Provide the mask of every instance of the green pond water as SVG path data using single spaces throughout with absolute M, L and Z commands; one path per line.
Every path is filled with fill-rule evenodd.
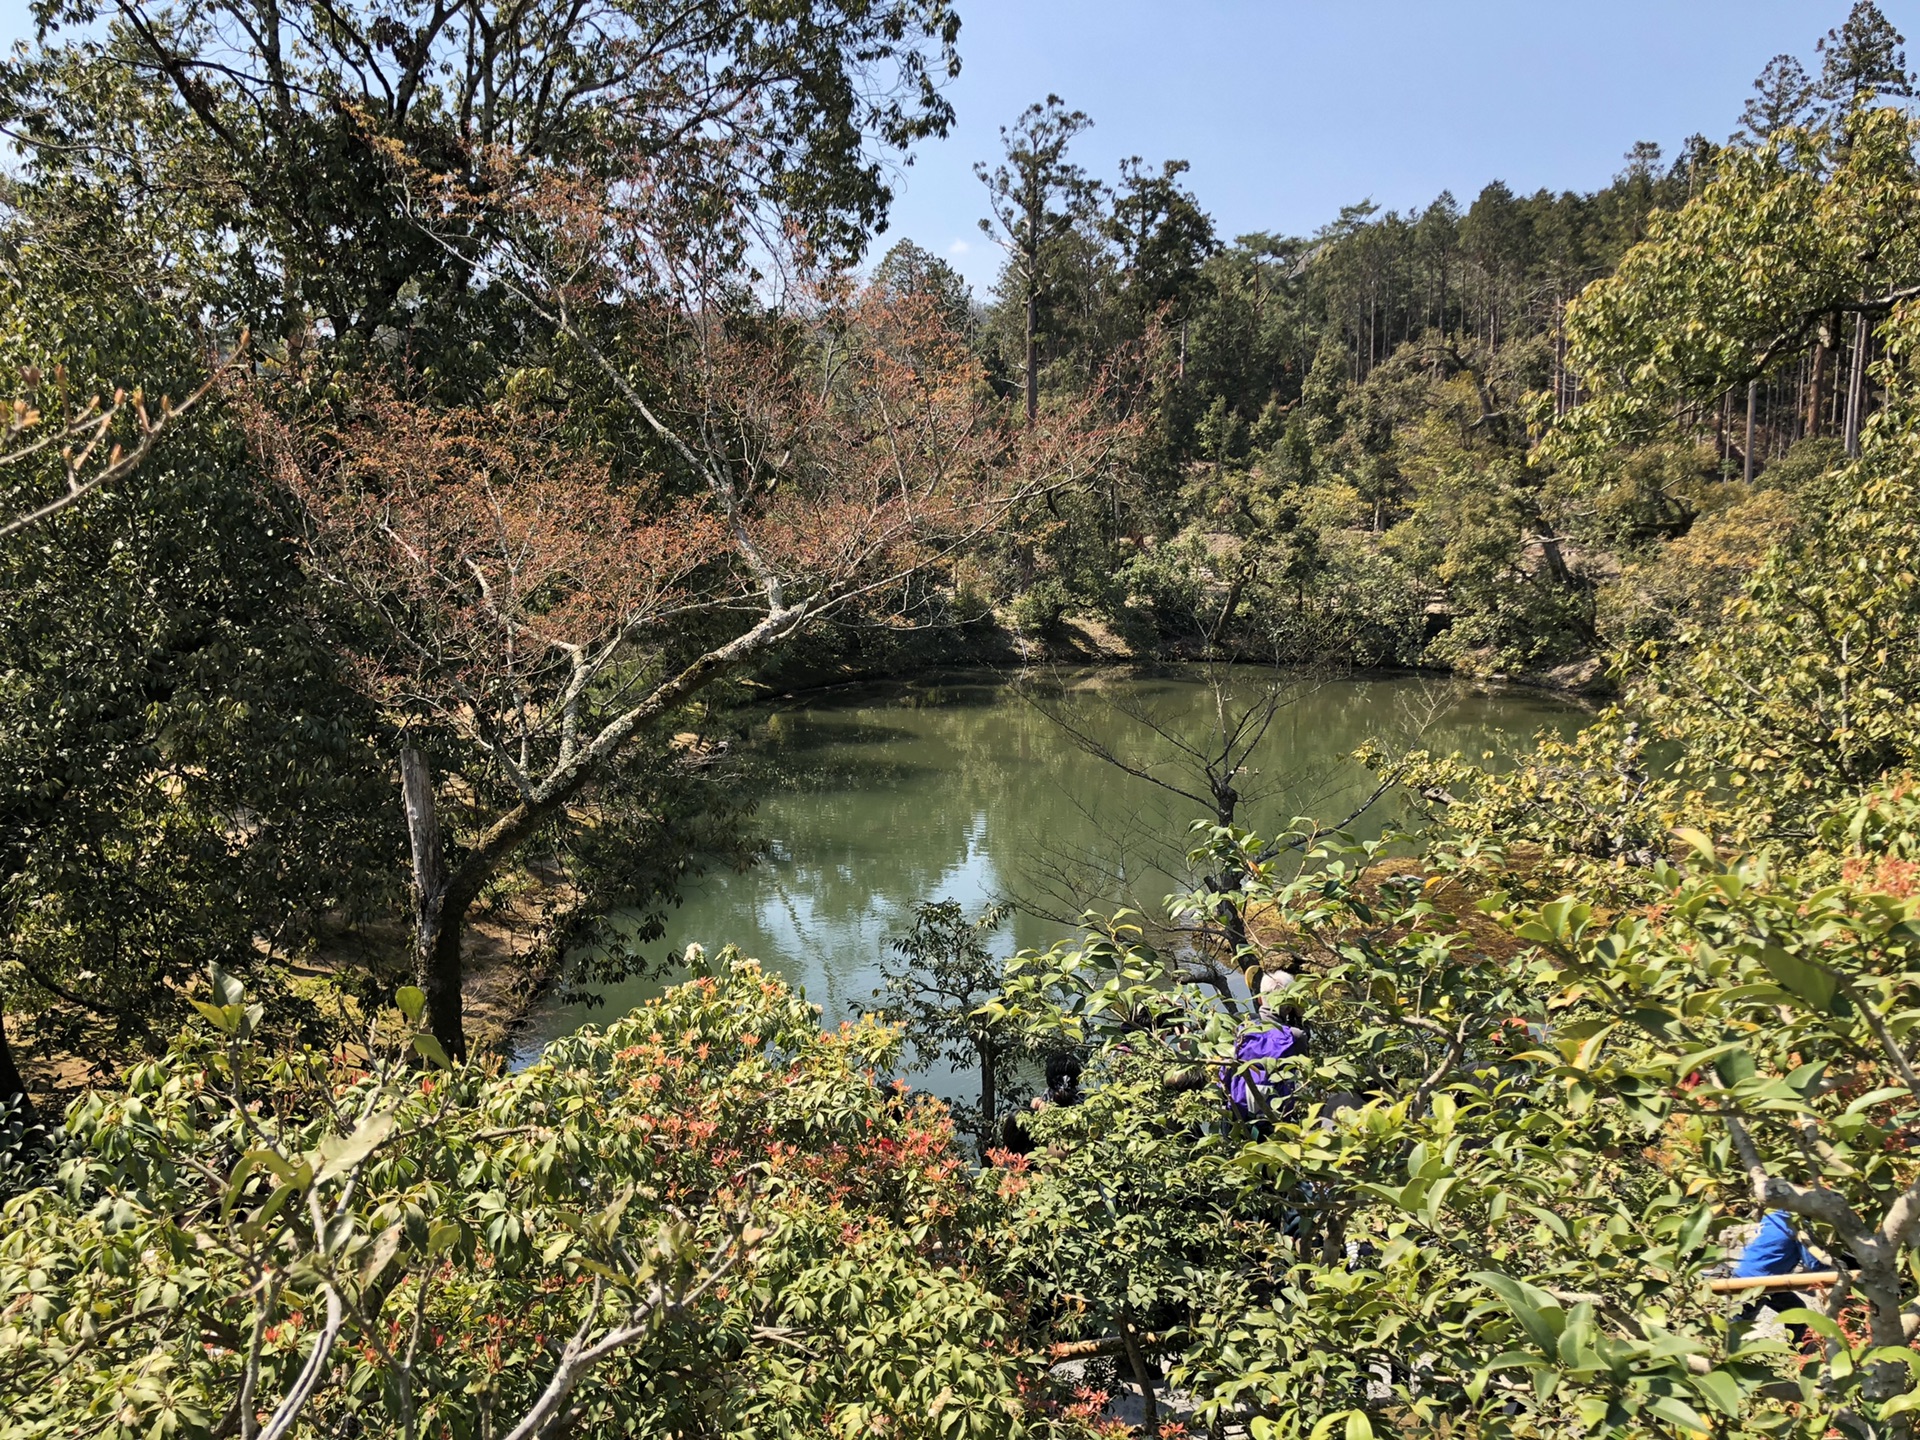
M 740 744 L 773 779 L 755 820 L 769 847 L 764 862 L 745 872 L 711 872 L 692 884 L 660 940 L 634 948 L 652 962 L 697 941 L 710 952 L 729 942 L 788 976 L 835 1022 L 870 1000 L 885 949 L 923 900 L 954 899 L 972 910 L 992 900 L 1011 901 L 1016 911 L 996 939 L 1001 950 L 1044 946 L 1073 932 L 1072 918 L 1087 908 L 1161 914 L 1165 897 L 1194 883 L 1183 864 L 1190 824 L 1211 812 L 1167 787 L 1206 794 L 1200 760 L 1239 726 L 1252 753 L 1238 781 L 1238 823 L 1268 834 L 1299 814 L 1338 822 L 1373 790 L 1370 774 L 1348 757 L 1363 742 L 1502 759 L 1544 730 L 1570 734 L 1585 719 L 1582 711 L 1534 691 L 1495 691 L 1404 677 L 1317 681 L 1242 669 L 1217 684 L 1200 675 L 1142 678 L 1109 671 L 1057 677 L 1029 697 L 989 677 L 849 689 L 771 709 L 754 721 Z M 555 1036 L 616 1017 L 672 979 L 611 986 L 598 1007 L 550 1001 L 533 1014 L 517 1048 L 523 1062 Z M 1401 816 L 1382 802 L 1352 826 L 1373 835 Z M 1088 752 L 1089 741 L 1142 775 L 1131 775 Z

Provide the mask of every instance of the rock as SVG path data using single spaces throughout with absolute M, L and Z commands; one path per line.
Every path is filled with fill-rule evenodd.
M 1546 687 L 1581 694 L 1593 694 L 1610 688 L 1606 663 L 1600 656 L 1591 657 L 1549 669 L 1540 676 L 1540 683 Z

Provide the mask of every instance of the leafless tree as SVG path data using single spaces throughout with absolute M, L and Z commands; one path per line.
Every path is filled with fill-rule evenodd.
M 1342 678 L 1328 666 L 1281 668 L 1208 660 L 1167 677 L 1182 698 L 1176 707 L 1137 682 L 1115 687 L 1056 673 L 1027 677 L 1019 689 L 1024 698 L 1084 752 L 1134 782 L 1128 794 L 1140 798 L 1157 791 L 1170 805 L 1073 798 L 1108 845 L 1102 854 L 1066 854 L 1044 845 L 1028 859 L 1026 891 L 1013 899 L 1020 910 L 1069 924 L 1104 902 L 1151 915 L 1162 897 L 1138 893 L 1148 876 L 1175 882 L 1192 871 L 1192 831 L 1179 820 L 1220 829 L 1244 825 L 1249 813 L 1264 815 L 1283 798 L 1293 810 L 1283 824 L 1341 802 L 1339 816 L 1306 824 L 1319 833 L 1354 826 L 1394 789 L 1394 755 L 1413 747 L 1452 704 L 1451 687 L 1424 685 L 1399 697 L 1372 742 L 1385 762 L 1360 795 L 1353 794 L 1350 766 L 1343 760 L 1308 764 L 1275 745 L 1277 725 Z M 1245 918 L 1227 904 L 1219 945 L 1186 947 L 1190 976 L 1230 996 L 1231 976 L 1226 964 L 1246 945 Z M 1236 890 L 1239 876 L 1218 870 L 1192 877 L 1218 895 Z M 1205 712 L 1205 723 L 1194 723 L 1192 694 L 1197 690 Z M 1269 843 L 1304 849 L 1284 836 Z

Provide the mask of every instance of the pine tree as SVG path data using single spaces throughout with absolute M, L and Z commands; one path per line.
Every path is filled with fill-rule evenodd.
M 1791 54 L 1780 54 L 1771 59 L 1753 84 L 1754 96 L 1749 99 L 1741 114 L 1741 129 L 1735 136 L 1736 141 L 1759 146 L 1780 130 L 1808 124 L 1813 118 L 1819 90 L 1800 62 Z
M 1137 155 L 1121 162 L 1121 181 L 1106 228 L 1109 237 L 1119 249 L 1128 291 L 1136 307 L 1143 310 L 1171 302 L 1184 319 L 1184 301 L 1199 277 L 1203 261 L 1220 248 L 1210 218 L 1178 180 L 1190 168 L 1184 160 L 1168 160 L 1155 175 Z
M 1037 338 L 1049 253 L 1055 243 L 1091 212 L 1097 203 L 1099 188 L 1080 167 L 1064 159 L 1072 139 L 1093 124 L 1085 112 L 1066 110 L 1060 97 L 1049 94 L 1044 102 L 1028 106 L 1012 127 L 1001 127 L 1006 162 L 990 170 L 984 163 L 975 164 L 975 174 L 987 186 L 993 218 L 979 221 L 982 232 L 995 236 L 1008 254 L 1008 277 L 1016 287 L 1024 309 L 1024 387 L 1028 426 L 1032 426 L 1037 410 Z
M 890 248 L 873 272 L 874 283 L 895 295 L 921 297 L 931 301 L 944 321 L 956 334 L 971 335 L 974 328 L 972 291 L 964 278 L 945 260 L 910 240 L 902 239 Z
M 1869 91 L 1884 99 L 1914 97 L 1914 76 L 1907 68 L 1903 36 L 1896 30 L 1872 0 L 1857 0 L 1844 24 L 1829 32 L 1816 47 L 1824 58 L 1819 93 L 1838 113 L 1850 110 Z

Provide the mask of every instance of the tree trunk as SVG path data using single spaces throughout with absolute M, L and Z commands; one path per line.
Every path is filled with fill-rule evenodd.
M 1209 638 L 1209 654 L 1217 649 L 1221 637 L 1230 625 L 1239 606 L 1245 585 L 1253 567 L 1244 564 L 1237 572 L 1223 605 L 1221 613 Z
M 1807 396 L 1804 433 L 1809 439 L 1821 435 L 1821 421 L 1830 351 L 1828 340 L 1829 333 L 1823 323 L 1814 347 Z
M 1744 480 L 1750 484 L 1754 478 L 1755 468 L 1754 450 L 1755 446 L 1755 427 L 1758 380 L 1751 380 L 1748 387 L 1745 432 L 1744 465 Z
M 1037 409 L 1036 342 L 1035 337 L 1037 318 L 1037 281 L 1030 281 L 1027 290 L 1025 309 L 1025 399 L 1026 425 L 1030 430 L 1036 422 Z
M 1223 829 L 1230 829 L 1235 823 L 1240 796 L 1229 780 L 1222 779 L 1213 785 L 1217 825 Z M 1225 906 L 1224 930 L 1233 954 L 1237 956 L 1248 947 L 1250 940 L 1244 914 L 1239 904 L 1229 901 Z M 1223 896 L 1233 894 L 1243 888 L 1246 874 L 1237 868 L 1224 873 L 1207 877 L 1206 885 L 1212 893 Z M 1230 990 L 1217 986 L 1232 1009 L 1232 999 Z
M 1564 320 L 1565 303 L 1556 288 L 1554 300 L 1555 314 L 1555 336 L 1552 383 L 1556 419 L 1562 417 L 1566 412 L 1565 364 L 1567 347 Z
M 399 752 L 403 799 L 412 856 L 416 983 L 426 992 L 429 1027 L 452 1060 L 464 1058 L 466 1047 L 463 1023 L 461 949 L 465 902 L 451 915 L 447 914 L 448 884 L 431 775 L 422 753 L 408 745 Z
M 1563 587 L 1570 586 L 1573 582 L 1572 574 L 1566 562 L 1562 548 L 1564 542 L 1540 516 L 1536 515 L 1532 524 L 1523 531 L 1523 537 L 1530 533 L 1532 539 L 1540 545 L 1543 568 L 1554 584 Z
M 994 1139 L 994 1123 L 997 1107 L 996 1078 L 996 1048 L 991 1040 L 983 1039 L 977 1045 L 981 1074 L 981 1118 L 978 1142 L 981 1161 L 985 1163 L 987 1150 L 992 1147 Z
M 430 1027 L 452 1061 L 465 1060 L 467 1053 L 463 999 L 464 971 L 463 952 L 464 924 L 471 897 L 457 899 L 450 893 L 444 896 L 432 949 L 425 957 L 420 983 L 427 995 L 427 1014 Z
M 1187 977 L 1208 985 L 1216 994 L 1225 1013 L 1238 1019 L 1242 1012 L 1240 1002 L 1233 992 L 1232 979 L 1217 962 L 1210 959 L 1189 962 Z M 1249 998 L 1249 1006 L 1257 1001 L 1257 992 Z
M 1159 1419 L 1156 1391 L 1151 1366 L 1140 1344 L 1137 1329 L 1130 1309 L 1123 1309 L 1121 1320 L 1121 1334 L 1126 1355 L 1142 1400 L 1142 1428 L 1144 1435 L 1155 1438 L 1159 1433 Z
M 458 870 L 449 876 L 445 869 L 430 777 L 423 757 L 402 751 L 403 789 L 414 859 L 417 982 L 427 994 L 431 1029 L 451 1059 L 465 1054 L 461 999 L 462 943 L 465 917 L 487 882 L 532 837 L 622 752 L 639 731 L 719 678 L 791 636 L 812 612 L 805 604 L 775 608 L 749 630 L 699 657 L 602 728 L 598 736 L 543 781 L 536 791 L 493 822 L 464 852 Z
M 1870 342 L 1870 332 L 1865 312 L 1856 314 L 1855 334 L 1852 353 L 1845 413 L 1844 434 L 1845 451 L 1849 457 L 1858 457 L 1863 416 L 1867 350 Z
M 36 1118 L 34 1108 L 19 1070 L 6 1032 L 4 1010 L 0 1008 L 0 1105 L 17 1104 L 24 1124 L 31 1126 Z
M 1793 403 L 1789 408 L 1790 415 L 1782 448 L 1783 453 L 1802 438 L 1804 419 L 1801 403 L 1805 388 L 1808 364 L 1807 357 L 1803 355 L 1798 359 L 1794 377 L 1788 384 Z

